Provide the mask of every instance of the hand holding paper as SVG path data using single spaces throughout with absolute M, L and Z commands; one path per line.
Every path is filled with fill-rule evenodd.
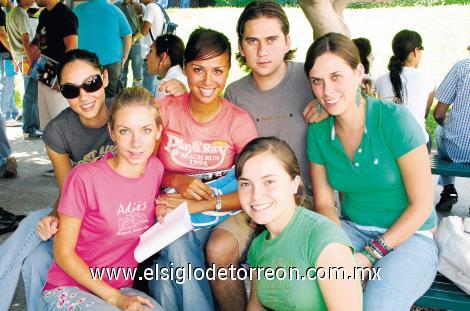
M 171 212 L 164 217 L 164 224 L 157 223 L 147 230 L 147 231 L 140 235 L 140 243 L 134 251 L 134 258 L 140 263 L 170 244 L 188 232 L 193 229 L 186 202 L 184 202 Z

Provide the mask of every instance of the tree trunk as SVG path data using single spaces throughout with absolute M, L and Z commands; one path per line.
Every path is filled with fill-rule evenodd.
M 344 21 L 343 11 L 349 4 L 356 1 L 350 0 L 299 0 L 299 4 L 312 27 L 314 40 L 315 39 L 329 32 L 338 32 L 350 37 L 350 32 Z M 374 3 L 379 3 L 388 2 L 392 0 L 361 0 L 361 2 Z

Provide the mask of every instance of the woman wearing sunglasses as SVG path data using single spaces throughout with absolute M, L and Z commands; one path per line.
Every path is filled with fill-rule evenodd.
M 45 143 L 47 152 L 54 168 L 59 191 L 59 196 L 56 201 L 53 209 L 46 209 L 33 212 L 21 222 L 18 228 L 0 247 L 0 291 L 2 295 L 0 302 L 0 310 L 8 309 L 14 294 L 19 275 L 21 270 L 25 281 L 26 299 L 29 310 L 40 309 L 42 303 L 41 292 L 46 280 L 46 275 L 52 261 L 53 246 L 52 239 L 58 228 L 57 207 L 65 179 L 74 166 L 81 164 L 95 161 L 108 152 L 116 149 L 108 134 L 107 124 L 109 117 L 110 102 L 105 102 L 105 95 L 104 88 L 108 85 L 107 72 L 102 70 L 96 54 L 83 50 L 78 49 L 67 52 L 64 56 L 58 70 L 58 77 L 60 84 L 60 91 L 67 100 L 70 106 L 63 111 L 49 123 L 45 130 L 43 139 Z

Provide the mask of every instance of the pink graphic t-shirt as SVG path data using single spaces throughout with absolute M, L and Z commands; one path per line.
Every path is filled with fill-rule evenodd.
M 140 178 L 131 179 L 118 174 L 105 162 L 112 154 L 108 154 L 97 162 L 78 166 L 70 172 L 65 182 L 58 209 L 58 213 L 81 219 L 82 221 L 76 247 L 76 254 L 91 268 L 120 267 L 131 268 L 138 267 L 133 255 L 139 240 L 139 235 L 153 225 L 155 218 L 155 205 L 154 200 L 158 193 L 164 169 L 162 164 L 154 155 L 150 158 L 144 173 Z M 50 289 L 60 286 L 76 286 L 87 291 L 58 266 L 55 260 L 48 272 L 46 289 Z M 104 271 L 103 281 L 117 289 L 132 286 L 133 280 L 124 278 L 121 270 L 119 276 L 109 278 Z
M 176 173 L 187 174 L 213 171 L 227 169 L 233 165 L 236 157 L 247 143 L 258 136 L 255 124 L 250 115 L 244 110 L 234 105 L 225 99 L 221 98 L 222 108 L 216 117 L 207 123 L 198 123 L 192 116 L 189 110 L 189 93 L 179 97 L 167 97 L 157 100 L 163 120 L 162 140 L 158 153 L 158 157 L 164 165 L 166 170 Z

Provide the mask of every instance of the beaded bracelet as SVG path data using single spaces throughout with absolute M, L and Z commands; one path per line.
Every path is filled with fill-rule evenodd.
M 362 254 L 367 257 L 372 264 L 373 266 L 378 260 L 364 248 L 359 252 Z
M 372 240 L 364 245 L 363 249 L 359 252 L 364 255 L 370 260 L 373 265 L 379 260 L 389 253 L 389 252 L 394 251 L 392 247 L 388 246 L 383 238 L 383 236 L 376 237 L 378 238 Z

